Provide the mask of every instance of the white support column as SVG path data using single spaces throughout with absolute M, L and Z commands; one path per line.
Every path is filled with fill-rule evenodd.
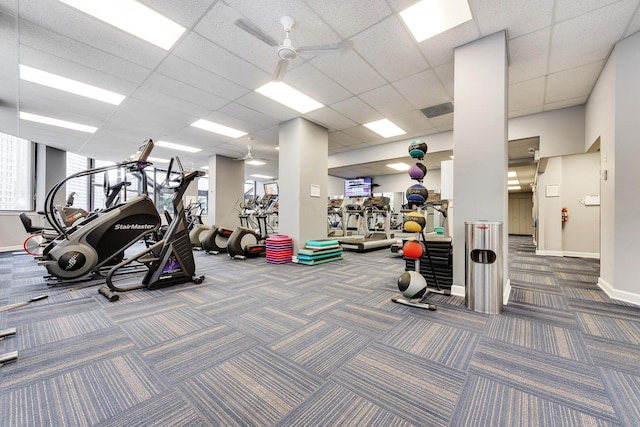
M 245 166 L 243 161 L 236 161 L 231 158 L 219 155 L 209 156 L 208 224 L 212 225 L 221 226 L 232 229 L 241 224 L 239 223 L 238 212 L 235 208 L 237 203 L 243 203 L 244 194 Z
M 327 129 L 301 118 L 297 118 L 280 124 L 279 140 L 279 233 L 291 237 L 294 244 L 294 254 L 308 240 L 323 239 L 327 237 L 328 137 Z
M 453 268 L 454 292 L 465 288 L 465 222 L 479 220 L 499 221 L 503 223 L 503 244 L 504 288 L 508 293 L 508 194 L 507 190 L 508 144 L 507 122 L 508 118 L 508 69 L 506 33 L 502 31 L 455 49 L 454 92 L 455 105 L 453 138 L 454 142 L 454 164 L 453 195 L 455 212 L 452 232 L 454 248 Z

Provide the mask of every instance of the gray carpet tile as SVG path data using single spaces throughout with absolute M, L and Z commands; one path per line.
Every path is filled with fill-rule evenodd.
M 49 287 L 31 256 L 0 252 L 0 307 L 44 294 L 50 297 L 0 314 L 0 328 L 16 326 L 17 334 L 0 341 L 0 352 L 19 351 L 19 359 L 0 367 L 0 425 L 10 427 L 49 425 L 86 426 L 483 426 L 640 426 L 640 309 L 632 304 L 613 300 L 597 287 L 599 260 L 537 256 L 530 237 L 509 236 L 511 295 L 502 315 L 489 315 L 468 310 L 462 297 L 428 293 L 427 300 L 438 307 L 434 312 L 392 303 L 405 262 L 385 249 L 362 254 L 346 252 L 343 260 L 316 266 L 269 264 L 262 258 L 241 261 L 195 252 L 198 273 L 206 276 L 202 284 L 189 283 L 153 291 L 139 290 L 121 294 L 120 301 L 110 302 L 98 294 L 101 279 Z M 140 277 L 122 275 L 117 284 L 136 285 Z

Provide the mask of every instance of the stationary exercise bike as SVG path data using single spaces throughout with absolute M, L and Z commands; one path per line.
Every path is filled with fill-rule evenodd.
M 191 281 L 197 284 L 202 283 L 204 276 L 195 276 L 195 264 L 183 199 L 184 193 L 191 182 L 198 177 L 205 174 L 201 171 L 185 172 L 179 159 L 176 157 L 171 159 L 164 185 L 174 189 L 172 200 L 174 213 L 173 218 L 162 240 L 155 243 L 133 256 L 124 260 L 111 268 L 106 276 L 106 286 L 100 288 L 99 292 L 111 301 L 116 301 L 120 297 L 114 292 L 124 292 L 142 288 L 157 289 Z M 141 284 L 125 287 L 119 287 L 114 284 L 113 279 L 120 269 L 127 267 L 134 262 L 145 264 L 147 270 Z M 178 166 L 178 178 L 173 178 L 175 175 L 173 169 L 174 164 Z
M 70 228 L 65 228 L 54 215 L 54 200 L 56 192 L 70 179 L 94 174 L 120 168 L 139 174 L 146 190 L 146 175 L 143 170 L 148 164 L 147 159 L 154 145 L 152 140 L 146 140 L 131 160 L 116 165 L 86 170 L 70 176 L 52 188 L 45 201 L 45 214 L 48 221 L 59 235 L 45 247 L 38 263 L 46 268 L 50 276 L 65 281 L 84 280 L 90 278 L 102 268 L 123 258 L 125 250 L 150 233 L 157 231 L 161 225 L 160 217 L 152 200 L 146 195 L 139 195 L 123 204 L 92 213 L 80 223 Z

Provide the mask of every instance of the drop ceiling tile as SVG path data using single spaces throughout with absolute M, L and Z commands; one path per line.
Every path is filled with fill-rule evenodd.
M 218 2 L 208 13 L 203 16 L 194 29 L 196 33 L 255 66 L 270 74 L 273 72 L 279 59 L 277 55 L 277 48 L 268 45 L 262 41 L 235 25 L 235 21 L 243 17 L 239 13 L 222 2 Z M 284 37 L 281 26 L 280 31 L 271 35 L 276 41 Z
M 173 21 L 186 28 L 192 27 L 211 6 L 216 4 L 219 0 L 190 0 L 187 2 L 177 2 L 174 0 L 153 0 L 151 7 L 157 12 L 169 18 Z
M 357 126 L 355 127 L 349 128 L 342 130 L 342 132 L 356 139 L 358 143 L 362 143 L 371 144 L 381 137 L 375 133 L 367 128 L 363 126 Z
M 117 110 L 117 106 L 99 101 L 62 91 L 25 81 L 20 81 L 20 110 L 27 112 L 98 127 L 110 116 Z
M 112 74 L 107 71 L 88 67 L 84 64 L 70 61 L 23 45 L 20 50 L 20 63 L 25 65 L 67 78 L 91 85 L 126 96 L 133 92 L 138 85 L 149 75 L 149 70 L 137 68 L 138 73 L 134 72 L 133 75 L 138 74 L 140 79 L 137 81 L 132 80 L 132 75 L 118 74 Z
M 551 53 L 548 72 L 552 73 L 603 60 L 609 55 L 613 44 L 623 35 L 624 27 L 615 24 L 628 19 L 634 11 L 627 2 L 622 1 L 604 9 L 600 9 L 560 23 L 554 27 L 552 38 Z
M 226 2 L 264 32 L 270 35 L 277 40 L 284 39 L 284 30 L 279 18 L 285 15 L 292 17 L 295 21 L 290 37 L 294 47 L 312 46 L 338 42 L 342 38 L 304 2 L 297 0 L 281 0 L 276 2 L 232 1 Z
M 435 67 L 439 65 L 453 61 L 454 57 L 454 49 L 475 40 L 480 37 L 480 33 L 477 24 L 472 20 L 455 27 L 443 33 L 434 36 L 428 39 L 423 41 L 418 44 L 420 50 L 424 55 L 430 66 Z
M 321 103 L 327 105 L 349 98 L 351 95 L 348 91 L 317 69 L 309 63 L 303 63 L 299 67 L 292 69 L 287 69 L 287 72 L 283 80 L 288 84 L 294 87 L 315 99 Z
M 320 16 L 343 38 L 348 39 L 368 28 L 390 15 L 392 11 L 384 0 L 353 0 L 338 2 L 329 2 L 325 0 L 307 0 L 307 4 Z
M 535 1 L 525 0 L 504 0 L 487 2 L 483 0 L 473 0 L 469 2 L 472 14 L 480 29 L 482 36 L 487 36 L 496 32 L 504 30 L 508 30 L 509 37 L 514 38 L 532 32 L 539 30 L 552 24 L 552 13 L 555 0 L 539 0 Z
M 545 103 L 554 103 L 582 96 L 588 96 L 592 89 L 604 64 L 603 60 L 594 63 L 556 73 L 550 74 L 547 79 L 547 85 L 545 99 Z
M 509 109 L 520 110 L 537 106 L 541 106 L 544 103 L 546 78 L 544 77 L 537 78 L 509 85 Z
M 370 107 L 357 97 L 353 97 L 332 105 L 332 108 L 346 117 L 359 124 L 367 123 L 384 118 L 376 111 Z
M 242 126 L 242 130 L 243 130 L 249 133 L 253 133 L 265 127 L 270 127 L 278 124 L 281 120 L 278 118 L 265 114 L 265 110 L 257 109 L 236 103 L 231 103 L 218 110 L 218 112 L 234 119 L 237 126 Z M 255 93 L 251 97 L 263 96 L 262 95 Z M 283 106 L 282 109 L 288 109 Z
M 545 103 L 544 107 L 544 111 L 548 111 L 582 105 L 588 100 L 588 96 L 579 97 L 561 100 L 556 102 L 551 102 Z
M 620 0 L 617 0 L 556 0 L 555 13 L 554 21 L 558 22 L 573 18 L 578 16 L 598 9 L 602 7 L 607 6 Z M 636 4 L 638 0 L 627 0 Z
M 636 32 L 640 31 L 640 9 L 638 9 L 632 19 L 624 35 L 626 37 L 631 36 L 631 35 L 636 33 Z
M 189 33 L 173 51 L 175 55 L 194 64 L 198 65 L 206 70 L 233 81 L 241 86 L 252 90 L 259 87 L 269 81 L 270 75 L 266 72 L 222 48 L 201 36 L 195 33 Z
M 307 112 L 304 116 L 317 123 L 327 128 L 331 131 L 336 130 L 340 130 L 352 127 L 358 124 L 331 108 L 322 108 L 308 113 Z
M 250 90 L 214 73 L 174 55 L 170 55 L 158 68 L 158 72 L 177 80 L 189 84 L 197 83 L 199 88 L 212 94 L 228 100 L 233 100 L 247 94 Z
M 329 133 L 329 138 L 330 142 L 336 143 L 342 146 L 347 147 L 355 145 L 360 143 L 360 141 L 353 137 L 341 131 L 337 131 Z
M 188 124 L 205 115 L 212 110 L 220 108 L 228 102 L 220 98 L 207 92 L 197 90 L 196 88 L 181 83 L 159 74 L 155 74 L 133 93 L 131 97 L 141 100 L 150 104 L 160 106 L 167 109 L 182 113 L 185 117 L 191 117 Z
M 528 115 L 540 113 L 540 112 L 544 111 L 543 105 L 540 105 L 528 108 L 527 108 L 520 110 L 510 109 L 509 116 L 509 118 L 515 118 Z
M 396 114 L 400 114 L 414 109 L 410 103 L 391 85 L 386 85 L 359 95 L 359 98 L 386 117 Z
M 548 66 L 549 44 L 551 32 L 551 28 L 544 28 L 544 29 L 516 38 L 510 40 L 508 45 L 509 53 L 509 83 L 515 83 L 532 79 L 538 76 L 545 75 Z
M 416 134 L 429 134 L 434 132 L 435 130 L 429 120 L 420 112 L 413 110 L 415 111 L 410 111 L 403 114 L 395 115 L 391 117 L 392 121 L 395 123 L 409 134 L 415 135 Z
M 434 71 L 438 77 L 439 80 L 444 87 L 450 99 L 453 99 L 454 93 L 454 63 L 453 61 L 445 63 L 436 67 L 434 67 Z
M 166 51 L 154 45 L 92 17 L 68 5 L 52 0 L 35 1 L 20 2 L 20 15 L 29 17 L 29 23 L 22 21 L 25 25 L 20 28 L 21 43 L 43 50 L 50 51 L 49 48 L 54 48 L 53 53 L 61 52 L 63 57 L 72 53 L 77 57 L 79 52 L 68 51 L 69 40 L 56 48 L 51 41 L 36 37 L 32 34 L 35 25 L 57 34 L 60 42 L 66 39 L 82 41 L 85 46 L 90 46 L 95 49 L 137 64 L 153 68 L 159 63 L 166 54 Z
M 251 92 L 235 101 L 240 105 L 264 114 L 268 117 L 272 118 L 274 121 L 281 122 L 289 120 L 299 116 L 300 113 L 273 100 L 256 92 Z
M 353 50 L 349 50 L 338 55 L 327 55 L 317 56 L 311 60 L 311 64 L 353 94 L 357 95 L 385 84 L 386 82 L 378 72 Z
M 407 32 L 397 16 L 393 15 L 352 38 L 354 46 L 358 53 L 384 77 L 389 81 L 395 81 L 416 73 L 429 67 L 417 47 L 415 42 Z
M 447 93 L 436 74 L 433 70 L 427 70 L 397 81 L 392 84 L 416 109 L 421 109 L 430 106 L 441 104 L 441 103 L 451 101 L 451 97 Z

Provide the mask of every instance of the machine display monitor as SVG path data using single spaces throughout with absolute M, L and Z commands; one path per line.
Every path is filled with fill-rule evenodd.
M 278 184 L 275 182 L 271 183 L 267 183 L 263 184 L 264 186 L 264 194 L 267 195 L 278 195 Z
M 372 178 L 368 177 L 364 177 L 366 178 L 348 179 L 345 180 L 345 197 L 372 197 Z

